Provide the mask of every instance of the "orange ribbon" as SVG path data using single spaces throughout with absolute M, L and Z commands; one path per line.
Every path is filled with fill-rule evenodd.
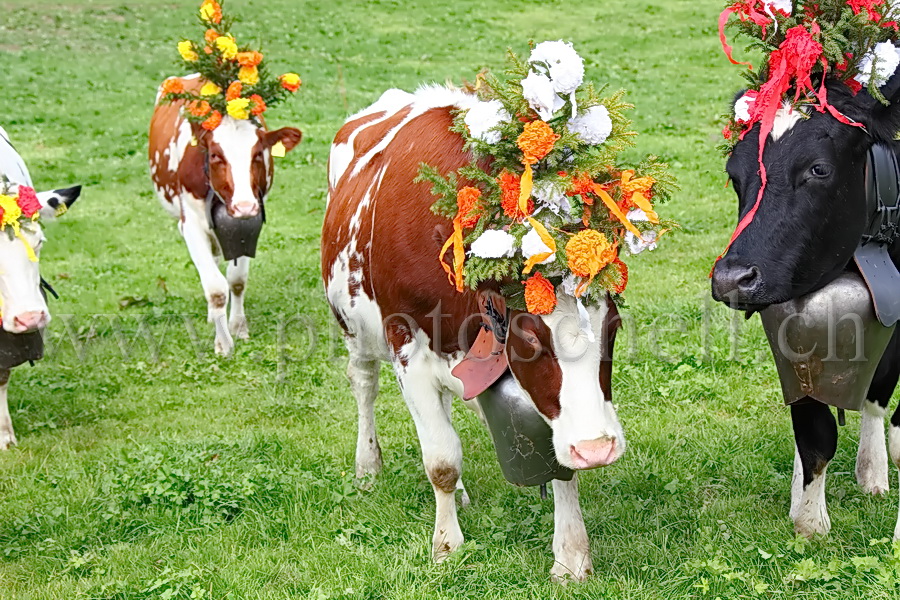
M 648 176 L 632 179 L 635 173 L 633 170 L 626 170 L 622 172 L 620 186 L 624 196 L 639 208 L 644 211 L 649 221 L 654 224 L 659 224 L 659 218 L 657 214 L 653 209 L 651 202 L 645 195 L 649 193 L 655 182 L 653 178 Z
M 545 245 L 549 247 L 551 251 L 532 255 L 526 262 L 523 270 L 523 274 L 529 274 L 534 266 L 550 257 L 556 252 L 557 248 L 555 241 L 550 235 L 544 225 L 532 217 L 528 217 L 528 221 L 534 228 Z
M 465 257 L 462 229 L 461 217 L 457 216 L 453 221 L 453 233 L 444 244 L 441 249 L 439 255 L 439 259 L 442 266 L 448 276 L 448 279 L 458 292 L 464 292 L 463 268 Z M 452 245 L 453 251 L 453 264 L 452 268 L 444 261 L 444 255 Z
M 595 183 L 593 187 L 594 192 L 604 203 L 612 215 L 622 223 L 626 229 L 642 240 L 642 234 L 628 219 L 613 199 L 600 184 Z
M 530 163 L 525 163 L 525 168 L 520 180 L 519 210 L 521 214 L 527 216 L 530 214 L 528 210 L 528 200 L 530 199 L 533 187 L 533 171 Z

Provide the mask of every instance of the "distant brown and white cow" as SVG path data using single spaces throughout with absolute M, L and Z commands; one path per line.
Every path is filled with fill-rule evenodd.
M 391 362 L 417 429 L 425 467 L 437 501 L 432 557 L 439 562 L 463 543 L 463 536 L 457 518 L 454 491 L 462 488 L 462 446 L 451 421 L 451 398 L 463 396 L 463 383 L 450 373 L 476 338 L 480 322 L 479 295 L 497 293 L 490 289 L 457 293 L 439 264 L 438 253 L 453 229 L 450 222 L 430 212 L 434 199 L 427 184 L 413 183 L 423 161 L 447 173 L 470 161 L 460 136 L 449 131 L 454 110 L 471 107 L 477 100 L 465 92 L 441 87 L 429 87 L 412 94 L 390 89 L 373 105 L 348 119 L 334 140 L 329 159 L 329 201 L 322 234 L 322 268 L 327 297 L 334 314 L 344 331 L 349 352 L 348 374 L 359 414 L 355 472 L 360 478 L 375 474 L 383 465 L 375 428 L 374 409 L 380 360 Z M 540 317 L 512 310 L 506 351 L 513 376 L 552 429 L 555 451 L 560 464 L 577 470 L 613 464 L 625 450 L 625 439 L 610 398 L 611 347 L 618 320 L 614 304 L 588 308 L 591 333 L 580 322 L 574 298 L 562 296 L 554 313 Z M 593 570 L 587 535 L 579 503 L 576 478 L 569 482 L 554 480 L 555 520 L 553 577 L 582 579 Z
M 250 335 L 243 306 L 250 260 L 246 255 L 228 264 L 226 277 L 220 272 L 221 248 L 208 222 L 206 205 L 212 188 L 222 200 L 230 216 L 236 218 L 253 218 L 259 214 L 271 188 L 274 168 L 270 149 L 280 141 L 288 152 L 300 142 L 301 132 L 294 127 L 268 131 L 249 120 L 238 120 L 226 115 L 216 130 L 208 131 L 183 117 L 184 102 L 161 104 L 159 92 L 151 123 L 149 139 L 149 157 L 151 176 L 156 191 L 165 209 L 179 221 L 178 226 L 200 278 L 208 304 L 208 318 L 216 327 L 215 351 L 228 357 L 234 349 L 233 338 L 245 339 Z M 198 92 L 204 83 L 198 75 L 181 78 L 186 91 Z M 231 315 L 226 323 L 226 308 L 230 291 Z
M 0 232 L 0 330 L 0 450 L 6 450 L 17 442 L 8 407 L 7 393 L 11 369 L 27 359 L 33 359 L 42 353 L 41 332 L 50 322 L 49 309 L 43 293 L 38 259 L 45 237 L 40 223 L 50 220 L 73 204 L 80 195 L 80 186 L 38 193 L 37 197 L 41 205 L 40 220 L 20 229 L 22 238 L 10 236 L 7 230 Z M 18 195 L 18 186 L 34 187 L 26 165 L 12 144 L 5 130 L 0 126 L 0 174 L 9 184 L 8 194 Z M 28 251 L 29 247 L 34 252 L 33 258 Z

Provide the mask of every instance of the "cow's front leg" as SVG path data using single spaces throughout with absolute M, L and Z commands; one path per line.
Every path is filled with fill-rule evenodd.
M 436 504 L 435 525 L 432 548 L 434 562 L 440 562 L 461 546 L 464 540 L 458 520 L 455 499 L 455 493 L 462 469 L 462 452 L 460 440 L 451 422 L 450 414 L 452 397 L 441 393 L 435 375 L 435 357 L 427 347 L 418 351 L 411 348 L 415 342 L 405 345 L 393 360 L 402 392 L 415 424 L 422 451 L 424 465 L 435 495 Z
M 883 494 L 889 490 L 888 453 L 885 439 L 884 420 L 887 404 L 887 398 L 882 402 L 870 399 L 865 401 L 861 412 L 860 437 L 855 472 L 858 483 L 865 492 L 875 495 Z
M 0 450 L 5 450 L 17 443 L 8 407 L 8 400 L 7 396 L 8 390 L 8 383 L 10 375 L 10 370 L 6 369 L 0 369 Z
M 580 506 L 576 473 L 571 481 L 552 480 L 554 506 L 554 532 L 552 545 L 555 563 L 551 569 L 551 578 L 557 582 L 564 583 L 571 579 L 582 581 L 592 574 L 593 568 L 587 533 Z
M 244 340 L 249 338 L 249 331 L 244 309 L 244 300 L 249 270 L 250 258 L 245 256 L 228 262 L 227 277 L 231 295 L 229 330 L 234 339 L 240 339 Z
M 889 451 L 891 460 L 896 467 L 900 470 L 900 406 L 899 404 L 890 421 L 888 440 Z M 900 540 L 900 509 L 898 509 L 898 518 L 894 533 L 894 540 Z
M 837 443 L 837 425 L 829 406 L 815 401 L 791 406 L 791 411 L 796 447 L 795 461 L 792 488 L 791 516 L 796 533 L 811 538 L 814 534 L 827 535 L 831 526 L 825 499 L 825 485 L 827 465 L 835 454 Z
M 179 225 L 193 262 L 198 272 L 208 305 L 208 320 L 214 324 L 216 333 L 215 351 L 224 356 L 230 356 L 235 346 L 228 330 L 226 310 L 229 291 L 228 282 L 219 269 L 218 261 L 213 252 L 210 235 L 204 223 L 200 223 L 192 213 L 188 213 Z

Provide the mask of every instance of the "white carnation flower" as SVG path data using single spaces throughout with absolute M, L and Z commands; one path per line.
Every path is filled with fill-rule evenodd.
M 565 101 L 557 95 L 553 88 L 551 81 L 546 75 L 542 75 L 531 71 L 528 76 L 521 81 L 523 92 L 523 96 L 529 104 L 532 109 L 536 111 L 542 120 L 546 121 L 550 119 L 556 111 L 563 107 Z
M 900 63 L 900 53 L 894 45 L 890 42 L 882 42 L 877 44 L 865 54 L 860 62 L 859 68 L 860 72 L 853 78 L 864 86 L 868 86 L 870 79 L 872 69 L 873 61 L 875 62 L 875 85 L 882 86 L 893 75 Z
M 529 59 L 529 63 L 545 63 L 549 70 L 548 74 L 555 92 L 565 95 L 571 94 L 583 83 L 584 75 L 584 61 L 574 49 L 571 43 L 568 43 L 561 41 L 546 41 L 539 44 L 533 49 Z
M 492 258 L 509 257 L 513 255 L 515 239 L 512 235 L 505 231 L 501 230 L 486 230 L 471 244 L 470 253 L 473 255 L 482 258 Z
M 532 195 L 536 202 L 539 208 L 547 208 L 555 214 L 559 216 L 561 210 L 568 215 L 570 207 L 568 200 L 564 190 L 561 185 L 549 180 L 539 180 L 533 183 Z
M 502 123 L 511 119 L 511 115 L 504 109 L 502 103 L 496 99 L 488 102 L 479 102 L 467 111 L 464 121 L 473 137 L 490 144 L 497 144 L 501 138 L 501 133 L 493 129 Z
M 525 258 L 528 259 L 535 255 L 547 253 L 552 253 L 549 257 L 537 264 L 548 264 L 554 261 L 556 257 L 551 248 L 545 244 L 536 230 L 532 228 L 522 237 L 522 253 Z
M 756 100 L 756 95 L 748 92 L 736 101 L 734 107 L 735 120 L 738 122 L 749 122 L 751 115 L 751 109 Z
M 626 233 L 625 240 L 631 254 L 636 255 L 646 250 L 654 250 L 657 246 L 657 233 L 654 231 L 649 231 L 643 232 L 640 239 L 630 231 Z M 641 221 L 650 221 L 646 214 L 642 209 L 632 209 L 627 216 L 628 220 L 632 222 Z
M 573 133 L 578 135 L 583 142 L 592 145 L 599 145 L 606 141 L 612 130 L 612 123 L 607 108 L 601 104 L 588 109 L 587 111 L 569 120 L 568 125 L 568 129 Z
M 790 16 L 792 13 L 792 0 L 766 0 L 765 5 L 765 12 L 772 16 L 774 11 L 779 11 Z

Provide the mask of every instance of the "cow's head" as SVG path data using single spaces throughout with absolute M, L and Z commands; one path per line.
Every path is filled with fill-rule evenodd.
M 714 268 L 712 284 L 714 298 L 740 310 L 756 310 L 805 295 L 827 285 L 846 268 L 860 240 L 867 222 L 865 199 L 865 166 L 868 149 L 877 141 L 890 143 L 900 128 L 900 76 L 894 75 L 882 89 L 891 104 L 885 107 L 864 90 L 854 95 L 846 85 L 837 81 L 827 81 L 828 102 L 847 117 L 865 125 L 865 129 L 842 123 L 826 112 L 781 109 L 765 146 L 763 159 L 767 174 L 767 184 L 756 215 Z M 758 123 L 736 144 L 727 164 L 727 171 L 739 199 L 739 218 L 744 217 L 755 203 L 761 183 L 758 161 Z
M 30 333 L 46 326 L 50 319 L 47 303 L 41 291 L 39 263 L 32 259 L 28 249 L 32 249 L 36 259 L 38 257 L 45 237 L 39 222 L 53 219 L 76 201 L 82 188 L 78 187 L 38 193 L 38 198 L 42 206 L 40 221 L 26 224 L 20 228 L 21 238 L 9 235 L 10 227 L 0 233 L 0 313 L 2 317 L 2 327 L 5 331 L 16 334 Z M 10 193 L 15 194 L 17 189 L 14 185 Z
M 300 142 L 302 135 L 298 129 L 288 127 L 268 132 L 249 120 L 239 120 L 228 116 L 212 131 L 208 131 L 196 124 L 192 124 L 194 136 L 207 158 L 210 185 L 225 204 L 228 214 L 234 218 L 251 218 L 257 216 L 272 184 L 273 171 L 272 148 L 280 143 L 288 152 Z
M 575 469 L 587 469 L 609 465 L 621 456 L 625 448 L 624 434 L 611 401 L 610 385 L 612 352 L 619 316 L 614 304 L 610 301 L 598 307 L 586 306 L 587 315 L 580 315 L 575 299 L 560 293 L 558 305 L 552 314 L 541 316 L 515 311 L 511 313 L 506 352 L 512 374 L 551 428 L 557 459 L 561 465 Z

